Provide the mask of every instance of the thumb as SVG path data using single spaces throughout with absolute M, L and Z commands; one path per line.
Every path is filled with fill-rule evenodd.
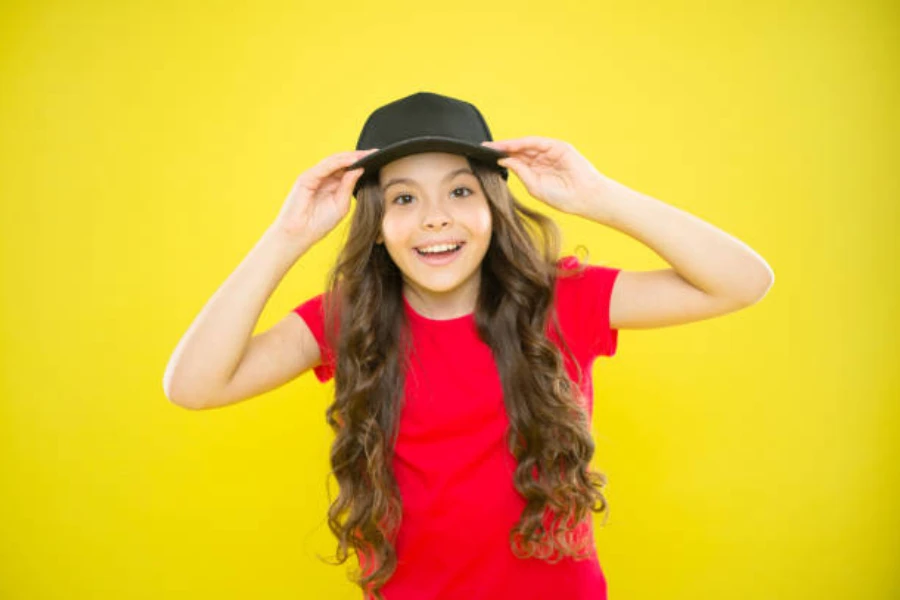
M 520 179 L 529 191 L 535 189 L 536 185 L 536 181 L 534 176 L 530 169 L 519 159 L 508 157 L 497 160 L 497 164 L 508 168 L 514 172 L 516 176 Z
M 336 198 L 337 204 L 343 215 L 349 208 L 350 198 L 354 185 L 365 170 L 361 167 L 356 169 L 348 170 L 343 174 Z

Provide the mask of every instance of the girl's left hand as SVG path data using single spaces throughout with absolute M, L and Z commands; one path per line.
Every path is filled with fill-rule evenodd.
M 507 167 L 515 173 L 532 196 L 564 212 L 580 215 L 585 215 L 588 203 L 598 201 L 598 195 L 607 180 L 597 169 L 568 142 L 537 136 L 525 136 L 517 139 L 486 141 L 480 144 L 508 153 L 509 157 L 498 159 L 497 164 Z

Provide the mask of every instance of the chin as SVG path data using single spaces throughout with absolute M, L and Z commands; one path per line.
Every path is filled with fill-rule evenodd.
M 441 267 L 432 267 L 414 263 L 408 263 L 400 267 L 405 279 L 409 282 L 422 289 L 432 293 L 445 293 L 455 290 L 469 281 L 478 274 L 480 265 L 476 264 L 474 268 L 470 265 L 448 265 Z
M 461 276 L 448 273 L 446 274 L 435 274 L 431 276 L 422 277 L 420 274 L 415 274 L 407 272 L 404 275 L 407 281 L 424 290 L 433 293 L 446 293 L 458 288 L 471 278 L 471 274 L 465 276 Z

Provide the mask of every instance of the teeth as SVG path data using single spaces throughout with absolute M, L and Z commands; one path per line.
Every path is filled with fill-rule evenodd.
M 441 244 L 432 246 L 419 248 L 418 251 L 422 253 L 435 253 L 449 251 L 458 249 L 460 246 L 460 244 Z

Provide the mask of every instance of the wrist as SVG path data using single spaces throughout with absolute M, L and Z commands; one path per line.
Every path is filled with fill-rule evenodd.
M 616 212 L 631 201 L 634 191 L 627 187 L 613 180 L 608 179 L 591 187 L 579 214 L 583 217 L 601 224 L 611 226 L 615 219 Z
M 304 253 L 319 240 L 309 234 L 288 232 L 281 225 L 276 222 L 269 226 L 263 234 L 263 243 L 272 246 L 277 252 L 281 253 L 294 260 Z

